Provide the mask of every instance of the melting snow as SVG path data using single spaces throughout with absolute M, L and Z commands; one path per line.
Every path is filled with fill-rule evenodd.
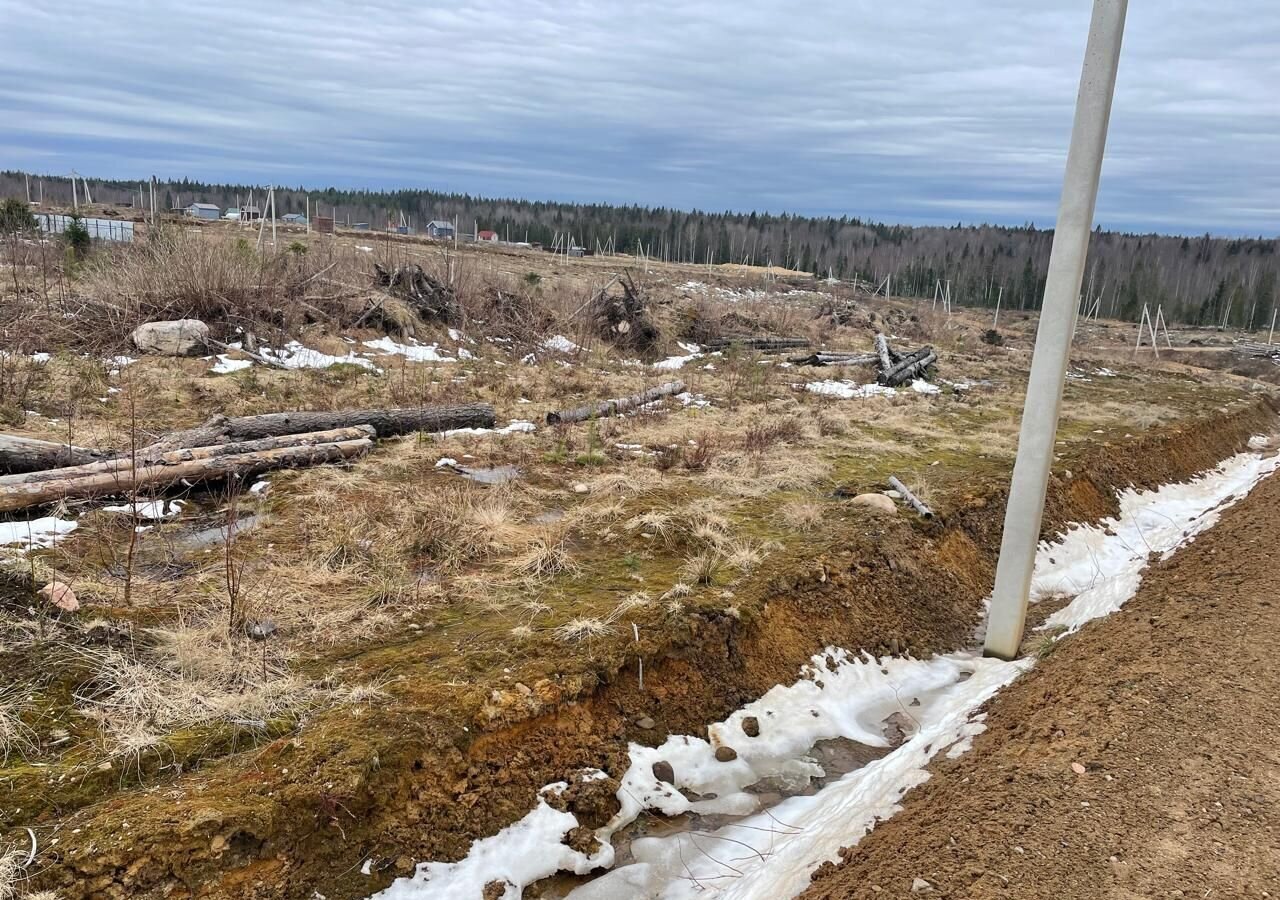
M 442 355 L 439 351 L 438 345 L 434 343 L 430 345 L 408 345 L 395 342 L 391 338 L 386 337 L 376 340 L 364 341 L 364 346 L 381 351 L 387 354 L 404 356 L 407 360 L 415 362 L 426 362 L 449 363 L 456 362 L 455 358 Z M 460 354 L 467 351 L 459 351 Z
M 212 366 L 210 372 L 217 374 L 226 374 L 250 368 L 254 363 L 250 360 L 236 359 L 224 354 L 219 354 L 217 358 L 219 362 Z
M 897 393 L 894 388 L 882 386 L 874 383 L 866 384 L 860 384 L 848 381 L 825 380 L 820 382 L 810 382 L 804 386 L 807 392 L 828 396 L 832 396 L 842 399 L 862 399 L 875 396 L 893 396 Z
M 275 359 L 290 369 L 325 368 L 341 364 L 355 365 L 375 371 L 380 371 L 374 363 L 368 359 L 351 353 L 341 357 L 329 355 L 304 346 L 296 341 L 290 341 L 280 352 L 267 347 L 260 350 L 263 356 Z
M 180 499 L 170 501 L 166 507 L 165 501 L 161 499 L 137 504 L 136 515 L 139 520 L 161 520 L 175 517 L 179 514 L 186 502 Z M 122 504 L 102 507 L 103 512 L 132 515 L 135 509 L 132 504 Z
M 18 544 L 25 545 L 23 549 L 50 547 L 59 540 L 74 531 L 79 526 L 76 521 L 50 516 L 26 521 L 0 522 L 0 547 Z
M 471 435 L 530 433 L 536 431 L 536 425 L 532 422 L 520 420 L 513 420 L 507 425 L 496 429 L 468 427 L 447 430 L 438 434 L 445 437 Z
M 701 348 L 696 344 L 678 342 L 679 346 L 685 351 L 687 355 L 669 357 L 652 365 L 654 369 L 669 370 L 677 370 L 701 356 Z
M 546 349 L 564 353 L 571 353 L 581 349 L 581 347 L 563 335 L 558 334 L 543 341 L 543 347 Z

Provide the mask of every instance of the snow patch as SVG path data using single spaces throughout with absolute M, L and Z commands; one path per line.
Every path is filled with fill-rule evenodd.
M 398 343 L 387 336 L 381 339 L 364 341 L 364 346 L 373 349 L 378 350 L 390 355 L 400 355 L 413 362 L 456 363 L 456 358 L 443 355 L 439 352 L 438 345 L 434 343 L 429 345 L 409 345 Z
M 544 348 L 550 350 L 563 353 L 574 353 L 582 348 L 564 335 L 558 334 L 546 339 L 543 343 Z
M 701 357 L 701 349 L 698 344 L 677 343 L 688 354 L 673 356 L 652 364 L 652 368 L 663 370 L 678 370 L 688 363 Z
M 322 369 L 341 364 L 353 365 L 379 372 L 378 367 L 370 360 L 352 353 L 340 357 L 327 354 L 308 348 L 296 341 L 291 341 L 278 351 L 270 348 L 263 348 L 260 353 L 265 357 L 274 359 L 290 369 Z
M 0 522 L 0 546 L 23 545 L 21 549 L 48 548 L 67 535 L 76 530 L 78 523 L 73 520 L 64 519 L 54 516 L 49 516 L 26 521 Z
M 236 359 L 224 354 L 219 354 L 216 358 L 220 361 L 210 368 L 210 372 L 217 374 L 228 374 L 250 368 L 254 363 L 250 360 Z
M 818 382 L 811 382 L 804 385 L 805 390 L 812 393 L 844 399 L 863 399 L 876 396 L 895 396 L 896 392 L 895 388 L 882 386 L 876 383 L 864 384 L 848 381 L 825 380 Z
M 180 499 L 170 501 L 166 506 L 165 500 L 161 499 L 137 504 L 136 517 L 140 520 L 154 521 L 168 519 L 178 516 L 186 503 Z M 134 514 L 134 508 L 132 504 L 104 506 L 101 511 L 110 513 L 130 515 Z

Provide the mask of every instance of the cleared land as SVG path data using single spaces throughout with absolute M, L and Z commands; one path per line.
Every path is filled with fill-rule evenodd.
M 924 301 L 872 298 L 846 285 L 604 258 L 564 260 L 533 252 L 454 248 L 369 235 L 282 237 L 280 251 L 261 254 L 236 230 L 210 226 L 72 263 L 31 246 L 3 330 L 0 406 L 15 435 L 125 450 L 214 415 L 484 402 L 497 410 L 495 431 L 391 438 L 352 464 L 269 474 L 265 491 L 238 483 L 136 498 L 156 516 L 74 501 L 44 512 L 77 525 L 52 547 L 9 555 L 4 576 L 0 669 L 14 686 L 0 696 L 0 818 L 8 845 L 24 855 L 33 828 L 39 853 L 21 872 L 23 889 L 54 888 L 66 896 L 364 897 L 423 859 L 449 859 L 528 812 L 538 788 L 586 766 L 619 772 L 630 740 L 652 745 L 671 733 L 690 733 L 793 675 L 822 646 L 921 655 L 967 645 L 991 576 L 1035 319 L 1012 311 L 1001 321 L 1001 346 L 985 343 L 986 315 L 945 314 Z M 1247 377 L 1129 358 L 1133 326 L 1082 326 L 1044 533 L 1113 512 L 1115 489 L 1185 478 L 1233 452 L 1275 419 L 1266 390 Z M 784 365 L 785 355 L 695 349 L 729 337 L 803 336 L 815 347 L 869 351 L 877 329 L 905 349 L 932 343 L 941 354 L 928 391 L 860 396 L 872 372 Z M 135 357 L 126 336 L 138 322 L 189 315 L 208 321 L 215 337 L 285 365 L 266 365 L 230 350 L 212 359 Z M 545 413 L 632 394 L 678 377 L 687 389 L 631 415 L 548 427 Z M 451 311 L 425 316 L 419 299 L 375 286 L 374 263 L 391 272 L 415 264 L 448 292 L 431 297 Z M 850 499 L 884 489 L 897 475 L 938 513 L 926 522 L 905 506 L 887 516 Z M 55 578 L 75 589 L 80 610 L 60 612 L 34 593 Z M 271 637 L 253 641 L 245 627 L 270 621 Z M 615 279 L 629 268 L 638 306 Z

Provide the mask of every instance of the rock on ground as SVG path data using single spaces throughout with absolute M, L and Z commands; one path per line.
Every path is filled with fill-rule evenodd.
M 141 352 L 167 356 L 192 356 L 205 352 L 209 335 L 209 327 L 203 322 L 196 319 L 182 319 L 178 320 L 149 322 L 141 325 L 133 331 L 131 338 L 135 346 Z

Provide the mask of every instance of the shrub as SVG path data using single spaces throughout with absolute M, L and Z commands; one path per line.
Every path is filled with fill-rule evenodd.
M 0 234 L 15 234 L 35 231 L 37 227 L 37 221 L 26 203 L 17 198 L 7 198 L 0 206 Z
M 83 222 L 83 218 L 77 214 L 73 214 L 63 233 L 63 239 L 71 256 L 76 259 L 81 259 L 85 257 L 91 248 L 92 242 L 90 234 Z

